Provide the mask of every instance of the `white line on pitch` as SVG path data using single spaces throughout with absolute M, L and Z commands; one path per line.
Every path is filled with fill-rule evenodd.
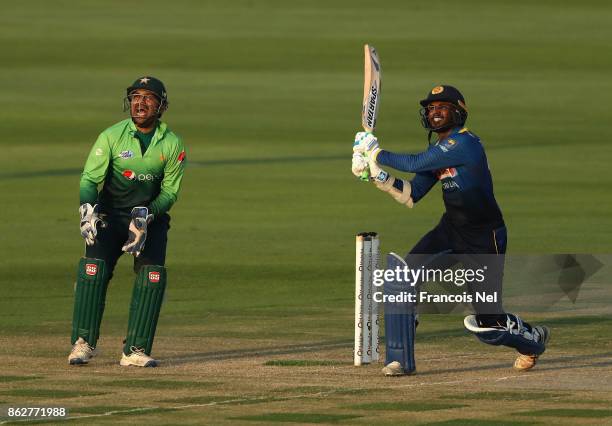
M 110 416 L 118 414 L 125 414 L 158 410 L 179 410 L 208 407 L 219 405 L 224 405 L 270 399 L 270 397 L 256 397 L 252 398 L 241 398 L 198 404 L 193 404 L 171 407 L 146 407 L 121 410 L 116 410 L 103 413 L 55 419 L 57 421 L 66 421 Z M 445 385 L 450 385 L 473 382 L 492 381 L 498 381 L 517 378 L 526 378 L 546 374 L 544 373 L 530 373 L 529 375 L 521 374 L 496 378 L 480 378 L 448 381 L 444 382 L 423 382 L 392 386 L 387 386 L 383 389 L 386 389 L 424 386 Z M 276 399 L 279 401 L 327 396 L 335 393 L 344 391 L 344 389 L 335 389 L 311 394 L 306 394 L 282 397 Z M 35 422 L 41 420 L 50 420 L 48 419 L 25 419 L 23 420 L 9 420 L 12 422 Z M 8 423 L 9 421 L 2 421 L 0 424 Z M 270 402 L 274 402 L 273 398 Z

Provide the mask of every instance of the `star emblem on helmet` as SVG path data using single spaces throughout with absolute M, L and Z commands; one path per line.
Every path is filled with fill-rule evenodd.
M 144 77 L 139 80 L 140 82 L 141 83 L 147 85 L 150 80 L 150 78 L 146 77 Z

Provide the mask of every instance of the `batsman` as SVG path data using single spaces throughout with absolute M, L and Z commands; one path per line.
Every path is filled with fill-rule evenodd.
M 359 132 L 354 139 L 352 172 L 359 177 L 369 176 L 377 188 L 387 193 L 400 203 L 410 208 L 427 194 L 438 181 L 441 185 L 445 210 L 437 226 L 423 236 L 412 249 L 408 255 L 429 255 L 433 258 L 444 253 L 498 255 L 493 257 L 503 259 L 507 244 L 507 233 L 502 213 L 494 196 L 492 179 L 483 145 L 479 137 L 465 127 L 468 112 L 464 96 L 454 86 L 440 85 L 433 88 L 420 103 L 421 124 L 429 133 L 430 144 L 425 151 L 414 154 L 400 154 L 381 149 L 377 139 L 371 132 Z M 502 308 L 494 314 L 469 315 L 464 320 L 465 327 L 483 343 L 512 347 L 519 353 L 513 367 L 521 372 L 531 369 L 545 349 L 550 333 L 546 326 L 533 326 L 525 322 L 517 315 L 505 312 Z M 383 373 L 390 376 L 410 374 L 415 371 L 413 347 L 417 322 L 414 314 L 409 312 L 391 316 L 385 312 L 386 361 Z M 386 167 L 415 174 L 411 181 L 396 178 L 381 168 Z M 401 263 L 390 256 L 388 263 Z M 388 264 L 386 268 L 393 269 L 396 265 Z M 431 141 L 432 134 L 436 135 L 435 141 Z M 501 289 L 501 274 L 498 282 Z
M 123 111 L 129 111 L 130 117 L 111 126 L 99 135 L 89 154 L 80 181 L 80 232 L 85 241 L 85 255 L 79 261 L 75 293 L 71 341 L 73 346 L 69 356 L 69 365 L 86 365 L 96 353 L 108 285 L 118 260 L 124 252 L 133 256 L 133 269 L 136 274 L 130 306 L 127 333 L 120 362 L 121 366 L 155 367 L 159 363 L 150 355 L 166 286 L 165 258 L 170 218 L 168 211 L 177 199 L 185 167 L 185 152 L 182 140 L 160 119 L 169 106 L 165 85 L 155 77 L 143 76 L 127 88 Z

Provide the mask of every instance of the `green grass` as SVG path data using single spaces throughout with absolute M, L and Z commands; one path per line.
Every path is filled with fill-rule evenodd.
M 333 360 L 272 360 L 264 362 L 264 365 L 269 366 L 292 367 L 300 367 L 323 366 L 345 365 L 349 364 Z
M 526 421 L 513 421 L 493 419 L 489 420 L 478 419 L 462 418 L 464 419 L 455 419 L 443 421 L 428 422 L 424 423 L 420 423 L 420 425 L 425 426 L 425 425 L 430 426 L 524 426 L 544 424 L 540 422 Z
M 219 386 L 219 383 L 215 382 L 191 381 L 160 380 L 120 379 L 118 380 L 103 382 L 100 385 L 112 387 L 119 387 L 127 389 L 136 388 L 157 389 L 196 388 L 206 388 Z
M 41 379 L 43 377 L 41 376 L 22 376 L 4 375 L 0 375 L 0 383 L 16 382 Z
M 362 417 L 358 415 L 342 414 L 305 413 L 294 413 L 287 412 L 283 413 L 271 413 L 258 415 L 231 417 L 230 420 L 240 420 L 262 422 L 277 422 L 300 423 L 330 423 L 334 424 Z
M 132 407 L 120 406 L 92 406 L 88 407 L 83 407 L 73 408 L 69 411 L 71 415 L 80 414 L 78 415 L 87 414 L 101 414 L 113 411 L 119 411 L 128 410 Z
M 221 403 L 227 401 L 235 401 L 238 399 L 234 396 L 229 395 L 225 396 L 220 396 L 203 395 L 199 396 L 194 396 L 179 398 L 164 399 L 157 402 L 177 404 L 204 404 Z
M 421 402 L 382 402 L 351 405 L 350 408 L 355 409 L 371 411 L 405 411 L 418 412 L 427 411 L 446 410 L 458 408 L 469 407 L 467 405 L 447 403 L 425 402 L 419 401 Z
M 104 395 L 107 393 L 105 392 L 78 390 L 48 389 L 11 389 L 13 390 L 0 391 L 0 394 L 8 396 L 28 398 L 40 398 L 53 399 L 74 398 L 95 396 Z
M 492 391 L 490 392 L 457 393 L 450 395 L 444 395 L 440 398 L 446 399 L 469 400 L 490 400 L 501 401 L 508 400 L 512 401 L 521 400 L 549 400 L 549 399 L 562 397 L 568 394 L 543 392 L 535 392 L 531 391 L 525 392 L 498 392 Z
M 586 418 L 603 418 L 612 417 L 612 409 L 590 409 L 556 408 L 554 409 L 548 409 L 528 411 L 516 414 L 537 417 L 541 417 Z

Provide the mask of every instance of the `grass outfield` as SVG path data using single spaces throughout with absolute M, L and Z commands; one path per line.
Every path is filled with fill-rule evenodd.
M 610 253 L 611 205 L 609 164 L 612 148 L 604 133 L 610 116 L 607 97 L 611 92 L 612 5 L 604 1 L 560 2 L 458 2 L 264 1 L 150 2 L 130 8 L 123 2 L 14 2 L 0 13 L 0 79 L 2 87 L 0 190 L 4 197 L 0 223 L 0 404 L 52 404 L 70 406 L 73 416 L 88 416 L 97 423 L 321 423 L 360 424 L 405 422 L 452 425 L 469 424 L 600 424 L 612 421 L 610 376 L 612 356 L 610 317 L 537 315 L 552 327 L 553 341 L 537 370 L 525 375 L 511 372 L 512 352 L 480 345 L 463 331 L 459 316 L 429 316 L 421 324 L 416 348 L 419 376 L 389 380 L 379 375 L 379 367 L 352 368 L 354 233 L 365 230 L 379 231 L 383 250 L 407 251 L 438 220 L 443 207 L 438 187 L 411 212 L 351 176 L 349 162 L 353 133 L 359 129 L 364 42 L 377 46 L 384 71 L 378 135 L 383 149 L 417 151 L 426 146 L 426 136 L 417 119 L 417 102 L 438 82 L 455 85 L 464 92 L 470 112 L 469 127 L 484 139 L 499 201 L 508 224 L 510 253 Z M 173 209 L 168 255 L 169 285 L 154 351 L 165 367 L 150 371 L 120 369 L 118 364 L 133 279 L 130 258 L 122 258 L 110 287 L 100 343 L 101 356 L 88 368 L 67 367 L 74 273 L 83 246 L 77 228 L 78 178 L 86 156 L 99 131 L 121 119 L 123 90 L 140 74 L 152 74 L 166 82 L 171 106 L 164 120 L 187 141 L 189 167 L 179 201 Z

